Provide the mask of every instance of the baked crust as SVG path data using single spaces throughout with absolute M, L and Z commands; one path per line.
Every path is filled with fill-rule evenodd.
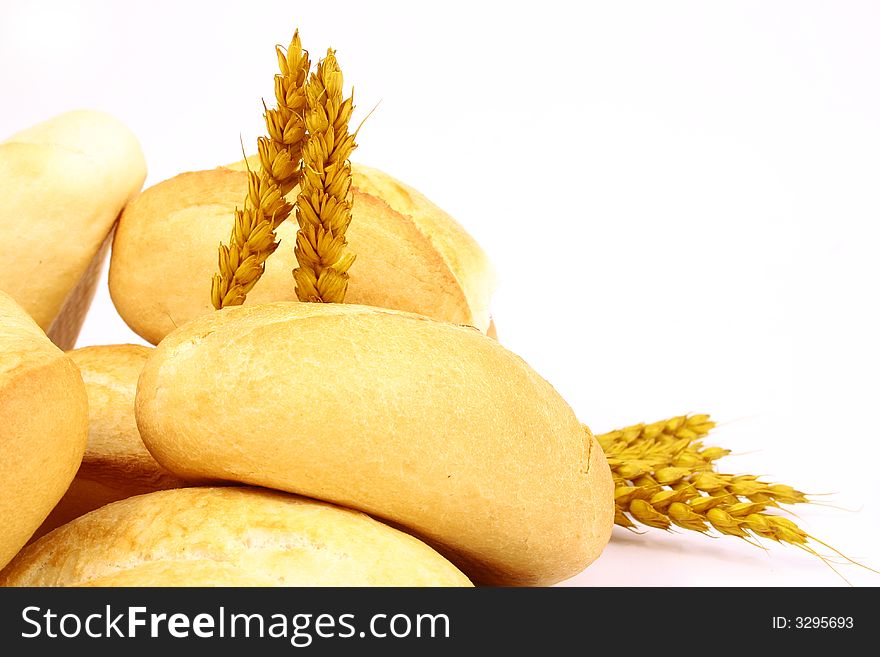
M 53 531 L 26 548 L 0 575 L 0 586 L 385 586 L 470 586 L 470 582 L 460 571 L 424 543 L 358 512 L 312 500 L 268 490 L 235 487 L 174 489 L 138 496 L 107 505 Z
M 100 112 L 81 110 L 63 114 L 18 133 L 0 144 L 0 235 L 0 288 L 12 296 L 36 321 L 63 350 L 73 347 L 92 298 L 107 250 L 104 246 L 115 222 L 125 204 L 140 190 L 146 175 L 144 158 L 135 136 L 115 118 Z
M 213 310 L 210 298 L 210 281 L 217 268 L 217 245 L 228 240 L 233 224 L 233 209 L 241 204 L 247 190 L 247 175 L 243 165 L 181 174 L 147 189 L 125 208 L 114 238 L 109 277 L 111 296 L 122 318 L 139 335 L 155 345 L 174 328 Z M 485 254 L 457 223 L 412 189 L 406 202 L 402 184 L 376 170 L 354 166 L 354 218 L 347 232 L 350 250 L 358 258 L 351 269 L 346 302 L 414 312 L 450 322 L 475 326 L 485 333 L 489 326 L 488 301 L 494 287 L 494 275 Z M 247 297 L 246 305 L 296 299 L 291 271 L 297 266 L 293 250 L 297 226 L 292 217 L 277 228 L 281 246 L 267 261 L 265 273 Z M 299 188 L 295 188 L 287 197 L 294 202 Z
M 152 348 L 131 344 L 118 344 L 87 347 L 71 351 L 67 354 L 78 368 L 85 384 L 89 401 L 89 439 L 82 462 L 70 487 L 31 539 L 35 540 L 57 527 L 106 504 L 137 495 L 186 485 L 185 481 L 173 475 L 155 461 L 143 444 L 135 421 L 134 404 L 137 381 Z
M 225 309 L 200 318 L 166 337 L 149 358 L 137 386 L 136 417 L 145 445 L 162 465 L 183 478 L 247 483 L 298 493 L 364 511 L 412 532 L 445 554 L 475 581 L 496 584 L 550 584 L 576 574 L 598 556 L 610 536 L 613 519 L 612 483 L 609 468 L 597 443 L 584 430 L 566 401 L 520 358 L 476 330 L 397 311 L 345 304 L 278 303 Z
M 88 431 L 88 408 L 85 388 L 77 368 L 46 336 L 24 310 L 7 294 L 0 292 L 0 454 L 0 481 L 4 482 L 0 499 L 0 567 L 4 566 L 27 541 L 62 496 L 73 478 L 84 452 Z

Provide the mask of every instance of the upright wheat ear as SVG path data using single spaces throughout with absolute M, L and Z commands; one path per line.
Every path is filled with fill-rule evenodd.
M 299 183 L 301 172 L 300 166 L 303 144 L 306 138 L 305 115 L 307 105 L 305 89 L 310 63 L 308 52 L 302 49 L 300 38 L 297 30 L 286 52 L 279 46 L 275 47 L 281 74 L 275 75 L 275 92 L 277 108 L 264 110 L 268 136 L 258 138 L 258 149 L 261 167 L 259 172 L 248 172 L 248 192 L 243 209 L 236 208 L 234 226 L 228 246 L 220 244 L 218 258 L 219 273 L 212 278 L 211 299 L 215 309 L 242 304 L 265 270 L 265 261 L 277 248 L 275 230 L 289 215 L 293 206 L 283 198 Z
M 343 99 L 343 77 L 333 50 L 328 50 L 326 58 L 319 62 L 306 87 L 307 102 L 306 125 L 309 137 L 303 152 L 303 169 L 300 192 L 296 204 L 299 228 L 295 250 L 298 266 L 293 272 L 298 300 L 305 301 L 342 303 L 348 284 L 348 270 L 356 257 L 346 251 L 347 244 L 345 234 L 351 220 L 352 208 L 350 156 L 355 147 L 355 135 L 349 132 L 348 126 L 353 110 L 353 97 Z

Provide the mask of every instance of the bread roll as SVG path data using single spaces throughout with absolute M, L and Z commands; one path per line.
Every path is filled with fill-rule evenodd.
M 550 584 L 576 574 L 597 557 L 610 536 L 613 517 L 612 482 L 605 456 L 558 393 L 521 359 L 475 329 L 434 321 L 417 315 L 347 304 L 278 303 L 230 308 L 203 316 L 168 336 L 150 356 L 137 386 L 136 417 L 145 444 L 160 463 L 181 477 L 239 481 L 294 492 L 364 511 L 405 528 L 437 548 L 476 581 L 499 585 Z
M 428 239 L 442 257 L 462 288 L 475 320 L 468 323 L 486 332 L 490 323 L 489 306 L 495 287 L 495 271 L 489 260 L 476 242 L 459 223 L 414 188 L 375 168 L 358 165 L 352 171 L 352 185 L 363 192 L 384 200 L 391 208 L 409 218 Z M 422 313 L 432 317 L 434 313 Z M 443 321 L 448 318 L 436 316 Z
M 86 387 L 89 403 L 89 437 L 84 456 L 76 476 L 64 496 L 34 536 L 34 540 L 62 524 L 111 502 L 154 491 L 185 486 L 186 482 L 170 473 L 157 463 L 144 446 L 135 421 L 134 404 L 137 381 L 144 364 L 152 349 L 140 345 L 121 344 L 88 347 L 67 352 L 79 369 Z
M 196 317 L 213 311 L 210 298 L 211 277 L 217 270 L 217 245 L 229 240 L 235 206 L 241 206 L 247 189 L 247 174 L 242 170 L 222 169 L 185 173 L 148 189 L 125 209 L 114 239 L 109 280 L 112 299 L 121 316 L 136 333 L 155 345 L 170 331 Z M 416 312 L 455 323 L 473 325 L 485 332 L 489 324 L 488 304 L 494 285 L 494 274 L 486 256 L 458 224 L 421 195 L 377 170 L 354 166 L 354 217 L 347 234 L 351 252 L 356 254 L 346 298 L 347 302 Z M 247 304 L 296 299 L 292 271 L 297 266 L 293 249 L 297 227 L 293 215 L 276 231 L 282 246 L 267 260 L 265 273 L 247 298 Z M 287 198 L 295 201 L 298 187 Z
M 0 566 L 4 566 L 26 542 L 62 496 L 73 478 L 84 452 L 88 431 L 88 411 L 86 391 L 76 366 L 51 342 L 28 314 L 7 294 L 0 292 L 0 455 L 0 481 L 2 485 L 0 496 Z
M 468 579 L 432 549 L 409 535 L 384 525 L 363 514 L 324 503 L 275 492 L 248 488 L 189 488 L 156 492 L 109 504 L 59 528 L 24 549 L 0 575 L 1 586 L 70 586 L 74 585 L 225 586 L 469 586 Z
M 144 158 L 135 136 L 115 118 L 100 112 L 80 110 L 63 114 L 18 133 L 0 144 L 0 249 L 0 289 L 8 293 L 29 313 L 56 344 L 66 350 L 74 345 L 94 292 L 100 270 L 109 246 L 111 230 L 124 204 L 140 190 L 146 174 Z

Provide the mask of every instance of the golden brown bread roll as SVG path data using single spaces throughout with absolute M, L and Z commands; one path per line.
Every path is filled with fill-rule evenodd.
M 73 478 L 82 457 L 88 433 L 88 408 L 85 388 L 76 366 L 51 342 L 28 314 L 7 294 L 0 292 L 0 455 L 0 479 L 3 485 L 0 497 L 0 567 L 4 566 L 26 542 L 62 496 Z
M 346 302 L 412 311 L 486 331 L 489 324 L 488 303 L 495 284 L 492 266 L 480 248 L 455 221 L 414 190 L 376 170 L 355 165 L 353 178 L 354 216 L 346 237 L 355 256 Z M 210 298 L 211 277 L 217 270 L 217 245 L 230 239 L 234 207 L 242 205 L 247 187 L 247 175 L 243 170 L 223 169 L 185 173 L 147 189 L 125 209 L 114 238 L 109 281 L 112 300 L 128 326 L 154 345 L 172 329 L 213 310 Z M 265 274 L 249 294 L 246 304 L 296 299 L 291 271 L 296 267 L 293 248 L 297 226 L 293 216 L 277 229 L 282 244 L 267 262 Z M 288 197 L 294 200 L 298 191 L 296 187 Z
M 107 251 L 111 230 L 122 208 L 141 189 L 146 173 L 143 154 L 134 135 L 115 118 L 100 112 L 80 110 L 60 115 L 16 134 L 0 144 L 0 247 L 0 289 L 8 293 L 29 313 L 56 344 L 65 350 L 73 346 L 92 298 L 100 269 Z
M 354 187 L 383 200 L 394 210 L 410 218 L 441 255 L 461 286 L 475 320 L 468 323 L 486 332 L 489 326 L 489 306 L 495 287 L 495 269 L 480 247 L 461 225 L 414 188 L 379 170 L 362 165 L 355 165 L 352 172 L 352 183 Z M 432 317 L 434 313 L 422 313 Z M 437 319 L 448 320 L 440 315 Z
M 146 493 L 186 485 L 183 480 L 173 475 L 155 461 L 142 442 L 135 420 L 134 405 L 137 380 L 152 348 L 129 344 L 85 347 L 67 353 L 79 369 L 86 387 L 89 403 L 89 439 L 79 470 L 66 493 L 34 535 L 32 540 L 73 519 L 111 502 Z
M 493 584 L 550 584 L 578 573 L 599 555 L 610 536 L 613 517 L 612 482 L 605 456 L 558 393 L 521 359 L 475 329 L 435 321 L 416 315 L 354 305 L 283 302 L 226 309 L 203 316 L 168 336 L 150 356 L 137 386 L 136 417 L 145 444 L 160 463 L 181 477 L 232 480 L 290 491 L 364 511 L 405 528 L 437 548 L 476 581 Z
M 247 488 L 187 488 L 156 492 L 123 500 L 103 507 L 62 526 L 24 549 L 0 575 L 0 586 L 148 585 L 153 586 L 262 586 L 470 586 L 468 579 L 445 559 L 420 541 L 358 512 L 278 492 Z

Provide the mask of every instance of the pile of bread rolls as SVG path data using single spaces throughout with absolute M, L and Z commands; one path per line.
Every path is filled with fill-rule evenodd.
M 354 165 L 354 217 L 347 237 L 356 257 L 345 305 L 297 303 L 292 281 L 295 222 L 281 224 L 279 248 L 245 305 L 213 311 L 209 293 L 218 243 L 227 239 L 247 185 L 244 163 L 176 176 L 139 193 L 146 171 L 135 137 L 110 116 L 79 111 L 42 123 L 0 144 L 0 225 L 6 257 L 0 268 L 0 462 L 6 492 L 0 498 L 0 586 L 548 585 L 577 574 L 598 556 L 612 533 L 613 505 L 610 471 L 600 447 L 559 394 L 527 364 L 493 339 L 488 307 L 495 280 L 490 262 L 462 227 L 415 190 L 382 172 Z M 74 344 L 111 236 L 110 295 L 130 328 L 156 347 L 108 344 L 63 352 Z

